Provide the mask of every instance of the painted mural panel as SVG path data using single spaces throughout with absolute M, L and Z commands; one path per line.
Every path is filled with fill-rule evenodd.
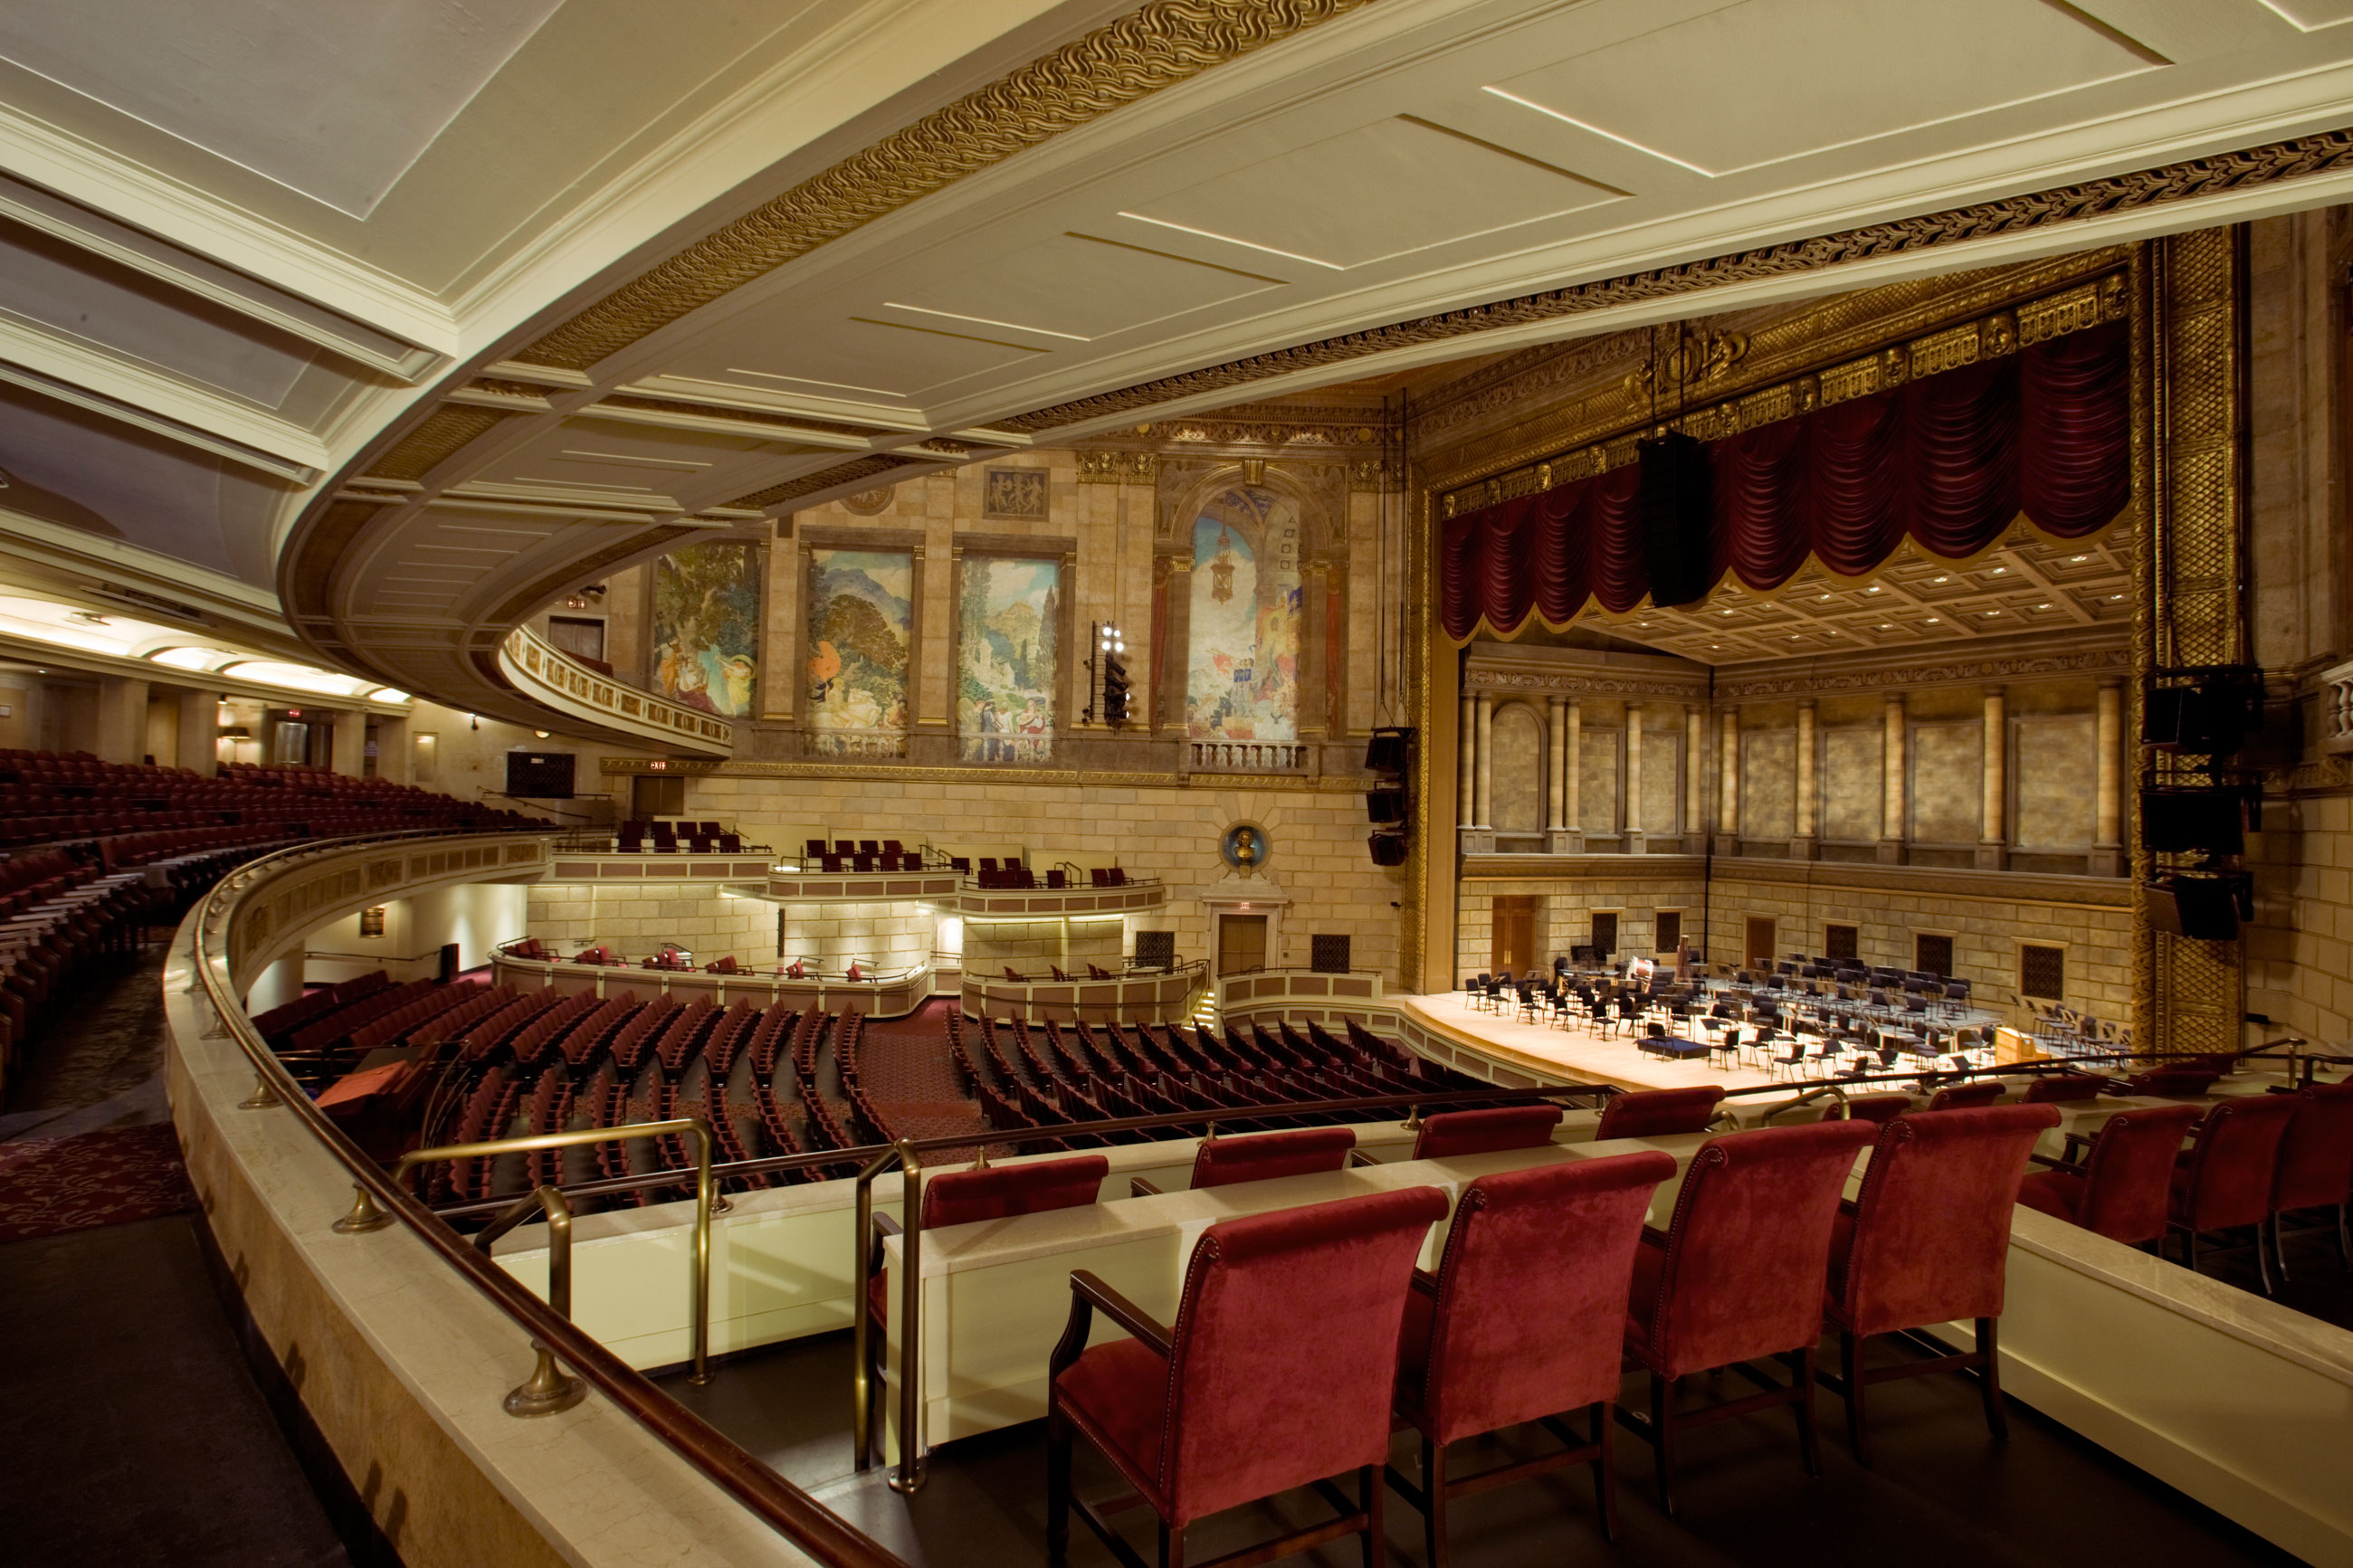
M 1793 728 L 1749 731 L 1742 735 L 1743 764 L 1740 801 L 1740 823 L 1742 837 L 1765 839 L 1788 837 L 1794 833 L 1796 733 Z
M 1914 724 L 1907 751 L 1910 766 L 1911 840 L 1919 844 L 1975 844 L 1979 838 L 1982 821 L 1983 754 L 1979 722 Z
M 754 712 L 760 616 L 759 556 L 756 545 L 731 542 L 685 546 L 658 559 L 655 570 L 653 616 L 656 689 L 683 705 L 727 717 L 745 717 Z
M 913 562 L 910 551 L 814 548 L 810 549 L 807 626 L 808 730 L 813 750 L 821 755 L 903 756 L 908 719 L 909 658 L 913 639 Z
M 1673 836 L 1682 832 L 1682 752 L 1684 737 L 1678 721 L 1644 725 L 1641 740 L 1642 781 L 1641 807 L 1642 829 L 1647 835 Z
M 1256 487 L 1236 487 L 1220 492 L 1202 507 L 1194 522 L 1187 704 L 1188 733 L 1194 739 L 1288 741 L 1296 739 L 1301 641 L 1300 521 L 1293 502 Z
M 1577 766 L 1579 791 L 1577 826 L 1588 834 L 1613 835 L 1619 831 L 1620 754 L 1622 731 L 1587 725 L 1580 730 Z
M 957 718 L 961 756 L 965 762 L 1042 763 L 1052 756 L 1060 616 L 1060 568 L 1059 561 L 966 556 L 964 560 L 957 634 L 958 684 Z
M 2079 850 L 2092 845 L 2096 830 L 2096 722 L 2090 714 L 2025 717 L 2018 721 L 2016 746 L 2016 843 L 2021 848 Z
M 1822 838 L 1836 840 L 1875 840 L 1880 837 L 1884 801 L 1883 765 L 1884 727 L 1877 725 L 1843 725 L 1823 729 L 1820 796 Z
M 1541 721 L 1525 705 L 1511 704 L 1493 713 L 1491 731 L 1494 752 L 1491 771 L 1491 824 L 1499 833 L 1525 835 L 1541 832 L 1545 826 L 1544 730 Z

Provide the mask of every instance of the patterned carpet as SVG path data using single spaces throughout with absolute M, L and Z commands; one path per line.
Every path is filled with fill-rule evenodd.
M 195 1205 L 171 1123 L 103 1129 L 72 1137 L 25 1140 L 0 1144 L 0 1242 L 12 1242 L 185 1212 Z

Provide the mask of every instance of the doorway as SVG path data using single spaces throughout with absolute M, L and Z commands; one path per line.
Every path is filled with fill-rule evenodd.
M 1744 965 L 1750 969 L 1770 971 L 1775 947 L 1776 923 L 1772 917 L 1746 917 L 1744 953 Z
M 1535 967 L 1535 895 L 1497 895 L 1492 899 L 1492 967 L 1493 972 L 1524 975 Z
M 1263 970 L 1266 963 L 1268 917 L 1261 915 L 1222 914 L 1219 921 L 1218 951 L 1218 973 L 1221 976 Z
M 1606 963 L 1618 947 L 1620 916 L 1618 911 L 1594 911 L 1591 916 L 1590 943 L 1595 960 Z

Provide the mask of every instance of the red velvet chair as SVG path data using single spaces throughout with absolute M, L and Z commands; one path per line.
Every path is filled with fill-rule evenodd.
M 1555 1105 L 1490 1107 L 1439 1113 L 1423 1120 L 1411 1158 L 1418 1160 L 1448 1158 L 1483 1152 L 1538 1147 L 1549 1143 L 1564 1115 Z
M 2060 1103 L 2090 1101 L 2097 1099 L 2105 1089 L 2105 1080 L 2089 1075 L 2068 1072 L 2036 1077 L 2030 1082 L 2021 1095 L 2021 1103 Z
M 2021 1184 L 2019 1203 L 2120 1242 L 2137 1246 L 2160 1241 L 2166 1230 L 2170 1181 L 2183 1141 L 2199 1120 L 2199 1108 L 2186 1105 L 2123 1111 L 2107 1121 L 2092 1142 L 2087 1158 L 2079 1165 L 2037 1154 L 2034 1162 L 2052 1168 L 2030 1173 Z
M 1725 1093 L 1720 1086 L 1711 1085 L 1619 1093 L 1607 1100 L 1595 1133 L 1595 1141 L 1693 1133 L 1705 1131 Z
M 2186 1261 L 2194 1271 L 2198 1267 L 2200 1235 L 2246 1226 L 2254 1228 L 2260 1276 L 2266 1294 L 2274 1293 L 2268 1252 L 2262 1233 L 2272 1213 L 2272 1196 L 2281 1142 L 2302 1103 L 2293 1096 L 2262 1096 L 2224 1100 L 2212 1106 L 2198 1128 L 2193 1147 L 2180 1158 L 2173 1173 L 2168 1227 L 2183 1233 Z
M 1865 1389 L 1873 1384 L 1934 1372 L 1978 1369 L 1987 1422 L 1997 1439 L 2008 1436 L 1999 1384 L 1997 1322 L 2001 1313 L 2012 1215 L 2032 1150 L 2041 1134 L 2062 1121 L 2053 1107 L 2017 1105 L 1957 1109 L 1898 1118 L 1882 1130 L 1856 1201 L 1842 1203 L 1834 1223 L 1825 1316 L 1842 1345 L 1840 1373 L 1821 1380 L 1844 1399 L 1851 1446 L 1859 1462 L 1870 1463 L 1865 1425 Z M 1865 1369 L 1862 1353 L 1870 1337 L 1968 1320 L 1976 1323 L 1974 1350 Z
M 2348 1246 L 2348 1206 L 2353 1200 L 2353 1079 L 2337 1084 L 2306 1089 L 2299 1096 L 2300 1107 L 2281 1143 L 2273 1194 L 2273 1240 L 2283 1279 L 2287 1277 L 2279 1217 L 2295 1211 L 2333 1208 L 2340 1263 L 2353 1268 L 2353 1246 Z
M 1063 1159 L 1037 1161 L 943 1173 L 923 1177 L 922 1215 L 923 1229 L 1088 1205 L 1096 1202 L 1109 1168 L 1106 1156 L 1092 1154 Z M 870 1321 L 868 1391 L 880 1390 L 887 1330 L 889 1289 L 887 1270 L 880 1267 L 881 1247 L 873 1249 L 878 1267 L 868 1281 L 866 1307 Z M 894 1217 L 878 1210 L 873 1218 L 879 1234 L 899 1234 L 902 1230 Z M 880 1425 L 869 1422 L 870 1434 Z
M 1673 1159 L 1663 1152 L 1647 1152 L 1493 1174 L 1474 1182 L 1460 1197 L 1438 1275 L 1417 1272 L 1399 1344 L 1397 1409 L 1420 1436 L 1419 1486 L 1389 1467 L 1388 1483 L 1423 1513 L 1430 1568 L 1442 1568 L 1447 1552 L 1445 1512 L 1449 1499 L 1568 1466 L 1591 1464 L 1603 1533 L 1615 1539 L 1615 1473 L 1609 1430 L 1622 1361 L 1623 1304 L 1646 1210 L 1658 1185 L 1674 1173 Z M 1564 1451 L 1455 1479 L 1445 1477 L 1445 1452 L 1449 1443 L 1532 1421 L 1541 1422 L 1565 1447 Z M 1592 1414 L 1592 1438 L 1575 1434 L 1562 1416 L 1581 1406 Z
M 1845 1101 L 1844 1110 L 1849 1119 L 1883 1125 L 1910 1111 L 1912 1108 L 1912 1096 L 1900 1092 L 1852 1096 Z M 1834 1104 L 1824 1115 L 1823 1120 L 1836 1120 L 1838 1108 Z
M 2169 1067 L 2148 1070 L 2127 1079 L 2128 1092 L 2137 1095 L 2170 1098 L 2200 1098 L 2205 1096 L 2222 1073 L 2210 1068 L 2188 1068 Z
M 1841 1121 L 1767 1129 L 1716 1137 L 1699 1150 L 1684 1177 L 1669 1232 L 1645 1228 L 1635 1261 L 1625 1332 L 1626 1350 L 1651 1375 L 1648 1419 L 1620 1408 L 1618 1419 L 1654 1446 L 1660 1506 L 1672 1515 L 1674 1443 L 1683 1428 L 1784 1405 L 1795 1405 L 1804 1465 L 1810 1475 L 1820 1471 L 1812 1394 L 1833 1218 L 1858 1152 L 1877 1135 L 1873 1123 Z M 1675 1410 L 1674 1390 L 1684 1374 L 1735 1365 L 1765 1387 L 1762 1393 L 1682 1415 Z M 1791 1369 L 1788 1384 L 1777 1384 L 1745 1364 L 1767 1356 L 1781 1358 Z
M 1988 1107 L 2000 1100 L 2005 1087 L 1998 1080 L 1981 1080 L 1951 1085 L 1936 1089 L 1926 1109 L 1932 1111 Z
M 1072 1439 L 1082 1436 L 1103 1454 L 1157 1517 L 1161 1568 L 1183 1568 L 1186 1531 L 1196 1520 L 1310 1484 L 1340 1510 L 1337 1519 L 1278 1537 L 1231 1561 L 1259 1563 L 1358 1534 L 1366 1568 L 1377 1568 L 1383 1551 L 1381 1504 L 1401 1321 L 1417 1258 L 1430 1225 L 1446 1215 L 1447 1199 L 1437 1188 L 1418 1187 L 1229 1220 L 1209 1226 L 1192 1252 L 1173 1332 L 1085 1270 L 1071 1274 L 1071 1316 L 1050 1364 L 1047 1535 L 1050 1564 L 1067 1562 L 1071 1510 L 1126 1563 L 1137 1560 L 1097 1508 L 1072 1494 Z M 1132 1337 L 1087 1348 L 1093 1311 L 1101 1310 Z M 1329 1479 L 1354 1469 L 1360 1495 L 1352 1502 Z
M 1208 1137 L 1198 1144 L 1188 1186 L 1195 1190 L 1240 1183 L 1339 1171 L 1347 1164 L 1355 1147 L 1355 1133 L 1348 1128 L 1322 1127 L 1237 1136 Z M 1131 1195 L 1155 1195 L 1163 1190 L 1146 1178 L 1131 1178 Z

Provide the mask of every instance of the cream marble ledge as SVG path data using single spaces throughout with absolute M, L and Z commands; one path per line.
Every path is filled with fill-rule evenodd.
M 807 1564 L 815 1561 L 749 1512 L 622 1410 L 594 1394 L 568 1412 L 526 1421 L 506 1415 L 499 1402 L 531 1369 L 525 1337 L 504 1313 L 448 1268 L 425 1243 L 402 1226 L 363 1236 L 336 1236 L 329 1226 L 350 1205 L 348 1172 L 286 1110 L 247 1111 L 236 1106 L 252 1089 L 253 1072 L 233 1039 L 203 1037 L 205 1003 L 186 992 L 194 967 L 184 924 L 164 972 L 171 1102 L 184 1133 L 215 1141 L 267 1206 L 266 1218 L 303 1258 L 347 1328 L 560 1555 L 590 1568 L 653 1563 Z

